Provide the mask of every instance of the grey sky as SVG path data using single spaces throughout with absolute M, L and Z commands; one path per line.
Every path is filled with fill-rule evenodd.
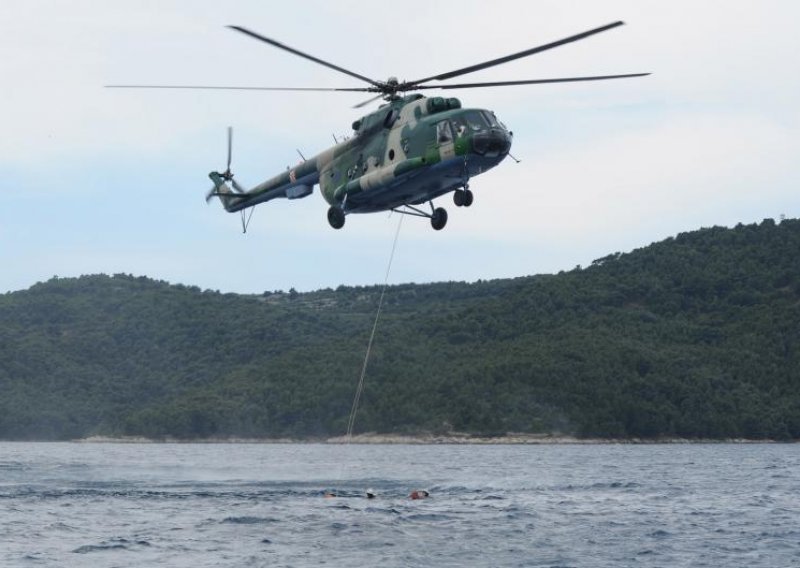
M 253 185 L 297 161 L 296 147 L 309 156 L 329 146 L 361 113 L 349 108 L 364 97 L 349 94 L 107 90 L 102 85 L 112 83 L 214 84 L 268 86 L 359 86 L 352 79 L 260 43 L 223 27 L 237 23 L 370 77 L 413 79 L 482 61 L 622 19 L 629 25 L 562 48 L 469 76 L 476 81 L 652 71 L 648 78 L 609 82 L 460 91 L 464 105 L 492 109 L 516 133 L 512 160 L 472 181 L 476 202 L 469 210 L 441 201 L 452 213 L 446 230 L 435 233 L 423 219 L 404 221 L 391 282 L 490 279 L 569 269 L 614 251 L 627 251 L 699 226 L 744 224 L 783 214 L 796 218 L 800 205 L 797 158 L 800 153 L 800 72 L 799 5 L 792 1 L 611 2 L 406 2 L 415 15 L 404 14 L 397 2 L 111 2 L 4 1 L 0 39 L 0 233 L 0 291 L 20 289 L 53 276 L 125 272 L 226 291 L 253 292 L 294 287 L 300 290 L 381 282 L 398 218 L 387 214 L 353 216 L 341 232 L 330 229 L 325 218 L 326 205 L 318 194 L 297 202 L 274 202 L 256 209 L 249 234 L 241 235 L 238 217 L 203 202 L 210 170 L 224 168 L 226 125 L 234 126 L 234 169 L 240 182 Z

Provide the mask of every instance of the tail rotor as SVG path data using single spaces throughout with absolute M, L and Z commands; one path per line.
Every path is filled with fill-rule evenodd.
M 215 184 L 206 195 L 206 202 L 210 201 L 212 197 L 216 196 L 223 197 L 229 194 L 241 194 L 245 192 L 245 189 L 237 183 L 231 170 L 232 154 L 232 126 L 227 127 L 227 160 L 225 172 L 211 172 L 209 176 Z M 234 192 L 227 186 L 225 182 L 230 182 Z

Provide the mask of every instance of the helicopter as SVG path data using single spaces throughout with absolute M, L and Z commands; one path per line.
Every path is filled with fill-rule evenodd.
M 621 26 L 624 22 L 618 21 L 549 43 L 474 65 L 412 81 L 399 81 L 395 76 L 383 81 L 375 80 L 303 52 L 243 27 L 232 25 L 228 28 L 366 83 L 360 87 L 329 88 L 321 87 L 250 87 L 139 85 L 108 85 L 117 88 L 218 89 L 278 91 L 336 91 L 377 93 L 373 97 L 354 106 L 361 108 L 380 99 L 386 101 L 379 108 L 352 123 L 352 135 L 314 156 L 299 163 L 250 189 L 242 188 L 231 171 L 232 129 L 228 128 L 227 166 L 223 172 L 212 171 L 209 176 L 214 185 L 205 197 L 207 202 L 216 196 L 227 212 L 241 212 L 243 231 L 248 228 L 244 210 L 277 198 L 298 199 L 309 196 L 317 184 L 328 206 L 327 219 L 333 229 L 342 229 L 349 214 L 389 211 L 428 218 L 434 230 L 443 230 L 449 218 L 446 209 L 434 205 L 433 200 L 452 192 L 455 207 L 470 207 L 475 199 L 469 184 L 471 179 L 497 166 L 509 155 L 514 135 L 491 110 L 464 107 L 458 97 L 427 97 L 413 91 L 436 89 L 443 90 L 618 79 L 646 76 L 650 73 L 484 82 L 431 84 L 492 67 L 561 46 Z

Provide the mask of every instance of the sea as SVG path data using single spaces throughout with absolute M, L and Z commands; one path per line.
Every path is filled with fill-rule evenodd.
M 439 566 L 520 567 L 800 567 L 800 444 L 615 444 L 471 445 L 196 443 L 16 443 L 0 443 L 0 567 L 292 567 L 315 566 L 378 567 Z M 413 490 L 429 491 L 427 499 L 409 499 Z M 368 489 L 377 497 L 365 498 Z

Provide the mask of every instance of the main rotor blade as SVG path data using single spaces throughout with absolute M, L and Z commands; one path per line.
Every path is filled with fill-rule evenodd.
M 250 87 L 228 86 L 192 85 L 105 85 L 106 88 L 145 89 L 189 89 L 212 90 L 248 90 L 271 91 L 316 91 L 331 92 L 335 91 L 348 92 L 377 92 L 376 88 L 369 87 L 351 88 L 325 88 L 303 87 Z
M 381 93 L 369 99 L 358 104 L 353 106 L 352 108 L 355 109 L 361 108 L 383 97 L 383 93 Z
M 228 125 L 227 132 L 227 151 L 228 149 L 227 158 L 227 167 L 226 172 L 230 172 L 231 161 L 232 157 L 232 127 Z
M 613 23 L 578 34 L 556 41 L 510 55 L 449 72 L 414 81 L 405 82 L 409 90 L 416 88 L 416 85 L 430 81 L 437 80 L 443 80 L 495 66 L 538 53 L 572 42 L 587 38 L 592 35 L 600 33 L 625 24 L 621 20 Z
M 239 26 L 229 25 L 228 27 L 279 48 L 322 65 L 366 82 L 371 84 L 376 87 L 380 87 L 380 83 L 374 80 L 320 59 L 290 47 L 286 45 Z
M 563 78 L 540 79 L 509 81 L 485 82 L 455 84 L 437 85 L 418 85 L 413 89 L 450 89 L 473 88 L 500 86 L 509 86 L 535 84 L 543 84 L 569 82 L 592 81 L 627 78 L 638 77 L 650 75 L 650 73 L 637 73 L 633 74 L 629 74 L 598 76 L 575 77 Z

